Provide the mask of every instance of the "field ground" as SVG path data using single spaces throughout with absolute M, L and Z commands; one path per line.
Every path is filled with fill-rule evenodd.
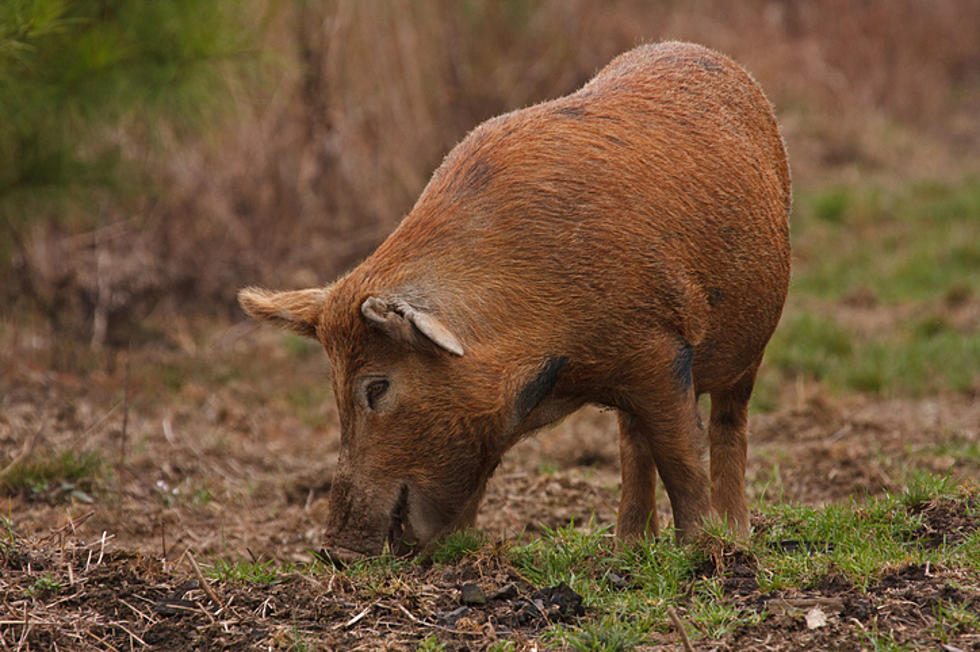
M 980 244 L 980 183 L 969 179 L 954 185 L 922 184 L 900 190 L 840 188 L 798 197 L 793 227 L 797 260 L 790 303 L 767 357 L 754 401 L 748 482 L 754 508 L 754 537 L 738 545 L 710 531 L 699 546 L 679 547 L 666 540 L 617 549 L 610 537 L 619 485 L 614 415 L 591 408 L 523 443 L 508 455 L 491 484 L 475 532 L 453 536 L 428 564 L 383 557 L 339 571 L 317 560 L 339 435 L 325 363 L 315 344 L 246 324 L 219 327 L 171 318 L 127 352 L 97 353 L 51 336 L 27 318 L 0 323 L 0 649 L 242 648 L 271 649 L 584 649 L 683 648 L 682 629 L 695 649 L 980 649 Z M 668 505 L 661 492 L 661 519 L 668 519 Z

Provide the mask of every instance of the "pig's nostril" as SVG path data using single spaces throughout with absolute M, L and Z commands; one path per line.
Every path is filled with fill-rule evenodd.
M 403 484 L 391 512 L 390 517 L 388 534 L 387 538 L 389 545 L 393 552 L 399 552 L 405 533 L 405 527 L 408 515 L 409 506 L 408 501 L 408 488 L 407 484 Z

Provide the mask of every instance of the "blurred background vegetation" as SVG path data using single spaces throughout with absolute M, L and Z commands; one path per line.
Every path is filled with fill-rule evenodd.
M 0 9 L 0 304 L 4 324 L 27 324 L 35 337 L 98 348 L 169 339 L 173 319 L 225 322 L 235 317 L 234 293 L 243 284 L 295 287 L 327 282 L 368 254 L 405 215 L 439 161 L 467 131 L 490 116 L 575 90 L 618 53 L 643 41 L 678 39 L 698 41 L 735 57 L 757 77 L 776 106 L 791 156 L 796 192 L 793 227 L 797 258 L 790 306 L 769 358 L 787 376 L 813 378 L 864 392 L 976 391 L 980 360 L 978 292 L 980 273 L 980 4 L 972 0 L 820 0 L 673 1 L 607 0 L 208 0 L 3 0 Z

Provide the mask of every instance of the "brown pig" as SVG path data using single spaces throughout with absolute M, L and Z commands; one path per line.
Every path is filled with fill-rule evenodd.
M 367 260 L 328 287 L 285 292 L 245 289 L 238 296 L 246 312 L 320 341 L 330 359 L 341 425 L 339 462 L 330 500 L 327 548 L 342 558 L 427 545 L 443 534 L 472 523 L 488 480 L 505 452 L 524 437 L 589 403 L 618 409 L 622 478 L 617 535 L 630 538 L 656 531 L 655 477 L 662 476 L 680 537 L 690 537 L 712 510 L 741 533 L 749 527 L 744 484 L 747 441 L 747 406 L 762 354 L 782 312 L 790 271 L 788 220 L 791 199 L 788 160 L 770 103 L 754 80 L 729 58 L 701 46 L 673 42 L 639 47 L 618 57 L 574 94 L 494 118 L 477 127 L 447 155 L 407 217 Z M 710 393 L 710 472 L 702 466 L 697 396 Z

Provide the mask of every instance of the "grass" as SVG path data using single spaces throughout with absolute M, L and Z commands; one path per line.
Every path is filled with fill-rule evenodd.
M 38 597 L 55 592 L 60 591 L 63 584 L 50 573 L 45 573 L 37 578 L 27 590 L 26 593 L 28 597 Z
M 886 191 L 875 188 L 834 188 L 797 197 L 797 209 L 792 222 L 793 245 L 797 263 L 790 292 L 838 299 L 859 289 L 870 291 L 875 298 L 886 303 L 940 297 L 951 291 L 975 294 L 980 290 L 980 239 L 977 235 L 977 221 L 980 217 L 980 179 L 967 179 L 956 185 L 923 183 L 898 191 Z
M 487 541 L 484 534 L 475 530 L 462 530 L 452 533 L 446 537 L 432 553 L 430 557 L 434 563 L 443 564 L 452 563 L 481 548 Z
M 259 562 L 242 560 L 231 561 L 220 559 L 205 573 L 211 578 L 222 581 L 241 582 L 263 585 L 269 585 L 279 580 L 281 576 L 280 569 L 274 561 Z
M 35 456 L 18 464 L 6 472 L 0 483 L 0 493 L 12 494 L 25 493 L 34 497 L 50 496 L 54 493 L 87 502 L 92 500 L 88 493 L 105 468 L 100 456 L 93 452 L 64 451 L 60 454 L 47 457 Z
M 429 636 L 421 641 L 417 648 L 417 652 L 442 652 L 446 650 L 446 646 L 442 643 L 434 636 Z
M 800 377 L 821 382 L 832 390 L 915 397 L 942 391 L 971 391 L 980 384 L 980 337 L 970 326 L 951 317 L 959 307 L 977 299 L 980 289 L 980 179 L 971 178 L 956 184 L 921 183 L 896 191 L 856 187 L 837 187 L 798 196 L 791 227 L 794 250 L 794 268 L 789 301 L 781 323 L 767 349 L 766 362 L 752 403 L 755 410 L 770 411 L 779 405 L 779 389 L 787 378 Z M 850 321 L 840 302 L 865 302 L 871 311 L 888 318 L 861 324 L 861 309 L 849 309 Z
M 764 611 L 738 603 L 726 591 L 720 577 L 704 574 L 708 557 L 703 547 L 679 546 L 669 540 L 649 541 L 617 548 L 607 529 L 566 527 L 547 531 L 541 539 L 510 549 L 511 561 L 527 579 L 539 587 L 565 582 L 582 595 L 590 614 L 577 625 L 555 625 L 543 637 L 546 643 L 578 650 L 627 650 L 641 644 L 651 644 L 650 633 L 671 631 L 667 607 L 675 604 L 689 624 L 692 639 L 721 640 L 739 629 L 762 622 L 768 616 Z M 761 510 L 766 525 L 758 529 L 749 543 L 741 546 L 725 540 L 725 533 L 709 533 L 708 548 L 737 549 L 758 565 L 755 579 L 762 593 L 792 588 L 812 590 L 831 577 L 841 577 L 860 592 L 867 592 L 886 572 L 912 564 L 955 567 L 980 578 L 980 531 L 975 531 L 963 541 L 935 546 L 924 545 L 920 533 L 924 523 L 916 508 L 935 500 L 952 500 L 968 506 L 971 491 L 975 505 L 976 489 L 958 488 L 942 477 L 917 475 L 905 493 L 821 508 L 782 504 L 762 505 Z M 946 628 L 969 627 L 975 622 L 956 605 L 945 607 L 940 620 Z M 869 643 L 876 649 L 898 649 L 886 633 L 869 632 Z M 612 575 L 629 578 L 628 587 L 608 581 Z
M 766 359 L 767 368 L 790 377 L 798 375 L 823 382 L 831 388 L 885 395 L 919 396 L 944 390 L 969 391 L 977 381 L 977 373 L 980 368 L 980 336 L 924 325 L 923 322 L 904 325 L 889 333 L 862 334 L 843 327 L 831 316 L 803 313 L 788 316 L 770 343 Z
M 300 565 L 289 563 L 282 563 L 272 560 L 246 560 L 242 559 L 232 560 L 218 559 L 212 566 L 205 571 L 206 576 L 219 581 L 244 583 L 262 586 L 268 586 L 283 581 L 288 575 L 296 573 L 312 575 L 318 573 L 323 569 L 319 561 L 314 561 L 308 564 Z
M 17 540 L 12 519 L 6 516 L 0 516 L 0 559 L 4 558 L 8 555 L 15 553 L 17 549 Z

